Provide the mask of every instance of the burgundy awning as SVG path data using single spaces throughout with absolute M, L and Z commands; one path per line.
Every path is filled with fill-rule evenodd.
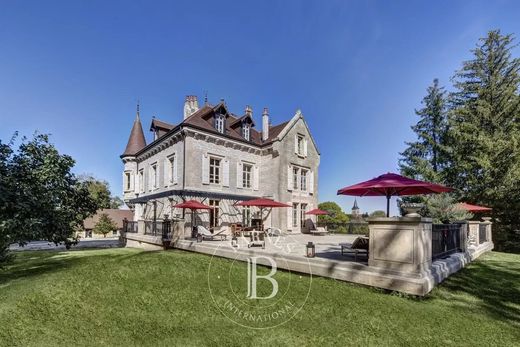
M 184 202 L 173 206 L 171 207 L 178 208 L 186 208 L 194 210 L 199 209 L 212 209 L 212 207 L 207 205 L 205 205 L 195 200 L 189 200 Z
M 469 204 L 464 202 L 457 204 L 457 207 L 465 210 L 469 212 L 487 212 L 492 211 L 492 208 L 487 207 L 483 206 Z
M 419 195 L 448 192 L 452 191 L 454 189 L 437 184 L 412 179 L 393 173 L 387 173 L 370 180 L 340 189 L 337 193 L 338 195 L 367 196 L 387 196 L 387 216 L 389 216 L 389 203 L 391 196 L 398 196 Z

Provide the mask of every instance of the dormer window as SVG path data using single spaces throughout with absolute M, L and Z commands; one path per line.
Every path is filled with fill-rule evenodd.
M 249 141 L 250 139 L 250 125 L 244 123 L 242 127 L 243 131 L 243 136 L 245 140 Z
M 223 133 L 224 133 L 224 115 L 220 114 L 217 114 L 215 120 L 215 127 L 218 132 Z

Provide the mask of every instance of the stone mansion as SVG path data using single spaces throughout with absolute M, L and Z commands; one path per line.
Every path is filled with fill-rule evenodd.
M 223 100 L 214 106 L 206 102 L 200 108 L 196 96 L 187 96 L 184 106 L 183 119 L 176 123 L 169 123 L 153 118 L 150 129 L 153 133 L 153 141 L 147 145 L 145 138 L 138 109 L 126 148 L 121 157 L 124 164 L 123 181 L 124 200 L 134 211 L 134 220 L 161 220 L 167 216 L 175 218 L 184 217 L 183 211 L 171 207 L 186 200 L 195 199 L 214 208 L 196 213 L 197 223 L 210 227 L 226 226 L 235 223 L 250 225 L 256 219 L 262 218 L 265 225 L 299 233 L 308 217 L 305 212 L 318 206 L 318 170 L 320 159 L 319 151 L 301 112 L 297 111 L 291 119 L 278 125 L 271 125 L 268 109 L 264 108 L 262 114 L 261 130 L 257 130 L 251 107 L 247 106 L 242 116 L 231 113 Z M 277 208 L 264 210 L 264 215 L 260 217 L 258 208 L 236 207 L 236 202 L 264 197 L 289 204 L 293 208 Z

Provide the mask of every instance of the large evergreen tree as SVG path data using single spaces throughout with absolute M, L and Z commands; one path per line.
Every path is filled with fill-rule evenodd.
M 502 35 L 499 30 L 489 32 L 487 36 L 480 40 L 473 52 L 473 59 L 464 62 L 461 70 L 457 72 L 453 79 L 455 91 L 451 96 L 452 108 L 449 119 L 449 133 L 450 163 L 445 176 L 447 184 L 458 189 L 459 198 L 469 202 L 493 206 L 493 216 L 501 233 L 508 233 L 508 239 L 513 242 L 515 231 L 520 228 L 520 101 L 519 93 L 520 79 L 520 59 L 511 57 L 511 51 L 514 46 L 514 38 L 510 35 Z
M 400 170 L 403 175 L 417 179 L 435 182 L 442 182 L 442 172 L 446 164 L 445 143 L 447 124 L 446 99 L 446 93 L 443 87 L 440 87 L 437 79 L 434 79 L 433 83 L 427 90 L 427 94 L 422 101 L 423 107 L 415 112 L 419 119 L 417 123 L 411 127 L 418 139 L 413 142 L 407 142 L 407 148 L 400 154 L 401 158 L 399 161 Z

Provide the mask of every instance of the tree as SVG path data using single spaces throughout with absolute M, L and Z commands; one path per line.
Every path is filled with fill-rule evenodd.
M 438 80 L 434 79 L 433 83 L 427 90 L 427 94 L 422 101 L 423 108 L 414 111 L 419 118 L 418 123 L 411 127 L 417 137 L 416 141 L 406 143 L 408 147 L 400 154 L 401 158 L 399 161 L 400 170 L 402 174 L 408 177 L 433 182 L 442 182 L 442 172 L 446 164 L 446 152 L 445 143 L 447 127 L 446 94 L 444 88 L 439 86 Z
M 448 194 L 438 194 L 434 195 L 428 196 L 425 199 L 425 207 L 426 211 L 425 216 L 432 218 L 434 223 L 450 223 L 456 221 L 460 221 L 467 220 L 473 217 L 471 213 L 469 213 L 465 210 L 458 208 L 456 201 L 452 195 Z
M 105 213 L 103 213 L 94 227 L 94 233 L 99 234 L 103 234 L 104 238 L 109 233 L 114 231 L 117 230 L 117 226 L 115 222 Z
M 511 50 L 515 45 L 513 35 L 502 35 L 499 30 L 488 32 L 487 37 L 481 39 L 473 51 L 473 59 L 465 62 L 453 78 L 455 91 L 451 96 L 452 110 L 449 116 L 449 127 L 448 140 L 450 148 L 450 157 L 445 176 L 447 184 L 457 189 L 459 199 L 473 203 L 489 205 L 493 208 L 493 216 L 497 226 L 511 237 L 515 237 L 515 230 L 520 229 L 520 101 L 519 93 L 520 79 L 520 59 L 511 57 Z M 517 245 L 520 250 L 520 239 Z
M 373 212 L 369 215 L 372 218 L 382 217 L 386 217 L 386 212 L 381 210 L 377 210 Z
M 327 211 L 330 215 L 324 215 L 318 216 L 319 221 L 324 223 L 331 224 L 343 224 L 349 222 L 349 217 L 346 215 L 338 204 L 334 202 L 323 202 L 318 205 L 318 208 L 322 210 Z
M 110 189 L 109 183 L 106 181 L 97 179 L 93 176 L 88 174 L 80 175 L 80 180 L 86 184 L 88 188 L 90 194 L 100 208 L 105 209 L 109 208 L 116 209 L 120 207 L 124 204 L 123 200 L 117 196 L 112 196 Z
M 68 247 L 76 241 L 73 235 L 75 229 L 80 226 L 85 218 L 93 214 L 98 208 L 95 201 L 90 197 L 87 186 L 78 180 L 71 170 L 75 162 L 70 156 L 60 154 L 54 146 L 49 143 L 48 135 L 36 134 L 29 142 L 24 136 L 15 152 L 13 148 L 17 135 L 7 144 L 0 144 L 0 259 L 6 260 L 8 245 L 12 243 L 18 243 L 22 245 L 32 240 L 47 240 L 56 244 L 63 243 Z

